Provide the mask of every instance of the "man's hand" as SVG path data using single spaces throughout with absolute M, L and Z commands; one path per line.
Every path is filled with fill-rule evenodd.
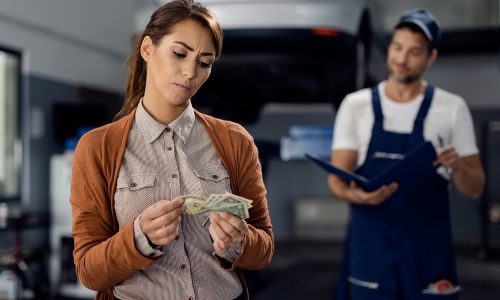
M 461 161 L 459 156 L 453 146 L 449 145 L 446 146 L 437 150 L 437 158 L 435 162 L 436 163 L 442 165 L 443 167 L 451 169 L 454 172 L 458 172 L 460 168 L 461 164 Z
M 184 200 L 181 198 L 176 198 L 170 201 L 166 200 L 161 200 L 152 205 L 144 210 L 141 215 L 139 221 L 140 226 L 147 238 L 149 242 L 155 245 L 164 245 L 168 244 L 174 240 L 178 233 L 181 220 L 181 216 L 183 212 L 183 207 L 182 207 Z
M 212 213 L 210 216 L 210 221 L 209 232 L 213 240 L 213 244 L 216 255 L 222 256 L 229 248 L 242 242 L 248 230 L 248 225 L 244 220 L 230 214 L 224 212 L 220 213 Z
M 347 183 L 339 177 L 331 174 L 328 178 L 328 185 L 333 194 L 342 199 L 351 203 L 366 205 L 378 205 L 384 201 L 389 197 L 397 190 L 398 186 L 395 182 L 383 186 L 376 190 L 371 192 L 367 192 L 360 187 L 354 182 Z M 334 150 L 331 155 L 332 159 L 332 164 L 347 170 L 354 171 L 357 157 L 357 151 L 351 150 Z
M 392 195 L 398 188 L 398 184 L 394 182 L 388 185 L 384 185 L 378 189 L 371 192 L 367 192 L 361 188 L 353 181 L 352 181 L 349 186 L 347 193 L 347 197 L 352 203 L 368 205 L 379 205 Z

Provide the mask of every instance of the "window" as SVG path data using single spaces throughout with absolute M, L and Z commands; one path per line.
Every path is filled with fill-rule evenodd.
M 6 49 L 0 48 L 0 200 L 16 199 L 20 199 L 21 157 L 20 112 L 20 83 L 21 79 L 20 72 L 20 64 L 21 58 L 20 54 Z

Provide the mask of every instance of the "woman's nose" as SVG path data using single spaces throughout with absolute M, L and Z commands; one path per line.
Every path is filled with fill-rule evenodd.
M 183 76 L 187 78 L 193 78 L 196 74 L 196 69 L 197 63 L 195 62 L 188 61 L 183 65 L 182 74 Z

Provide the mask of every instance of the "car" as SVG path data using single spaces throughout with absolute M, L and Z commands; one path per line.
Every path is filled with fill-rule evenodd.
M 250 125 L 258 119 L 261 108 L 268 103 L 330 103 L 337 109 L 344 96 L 348 93 L 382 79 L 385 74 L 384 70 L 385 62 L 370 69 L 374 64 L 374 26 L 373 9 L 369 4 L 369 0 L 272 0 L 268 1 L 250 0 L 206 0 L 201 2 L 205 3 L 216 15 L 223 29 L 224 43 L 221 58 L 216 62 L 210 77 L 194 98 L 194 104 L 196 108 L 216 116 Z

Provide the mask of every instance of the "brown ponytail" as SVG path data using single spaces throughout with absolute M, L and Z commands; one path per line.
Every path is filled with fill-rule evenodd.
M 158 45 L 162 37 L 171 33 L 173 27 L 177 24 L 185 20 L 190 19 L 194 20 L 210 30 L 216 51 L 216 58 L 220 57 L 223 37 L 221 28 L 214 14 L 204 5 L 198 2 L 191 0 L 175 0 L 165 4 L 159 8 L 152 14 L 151 18 L 144 31 L 136 41 L 134 48 L 127 60 L 129 68 L 127 83 L 125 93 L 125 101 L 121 109 L 114 118 L 114 121 L 118 120 L 130 113 L 138 104 L 145 92 L 147 72 L 146 64 L 141 55 L 140 51 L 141 43 L 146 36 L 150 37 L 154 45 Z

